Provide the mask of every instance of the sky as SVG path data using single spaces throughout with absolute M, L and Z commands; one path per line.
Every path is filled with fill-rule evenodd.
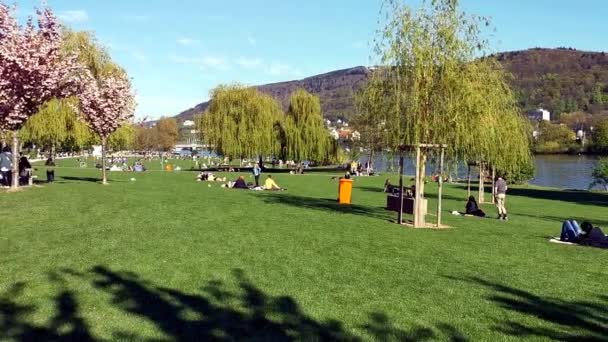
M 325 72 L 362 65 L 369 65 L 373 53 L 370 44 L 376 33 L 382 0 L 174 0 L 47 0 L 48 4 L 65 24 L 74 29 L 94 32 L 99 42 L 107 48 L 114 60 L 126 69 L 132 79 L 137 95 L 137 118 L 155 119 L 164 116 L 173 116 L 208 99 L 210 90 L 220 84 L 235 83 L 255 85 L 299 79 Z M 591 51 L 608 51 L 608 25 L 603 21 L 608 13 L 608 0 L 461 0 L 462 8 L 468 13 L 492 18 L 491 49 L 496 52 L 518 50 L 536 47 L 570 47 Z M 17 0 L 19 17 L 26 17 L 41 0 Z M 421 0 L 400 0 L 416 8 Z

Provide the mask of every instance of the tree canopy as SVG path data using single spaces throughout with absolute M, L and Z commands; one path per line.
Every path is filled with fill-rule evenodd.
M 324 125 L 319 98 L 309 93 L 302 89 L 296 91 L 291 95 L 289 109 L 287 113 L 283 124 L 282 145 L 282 151 L 285 158 L 300 161 L 308 160 L 311 161 L 322 161 L 328 159 L 332 148 L 329 134 Z
M 280 146 L 277 139 L 276 124 L 283 118 L 279 103 L 270 96 L 262 93 L 254 88 L 240 85 L 223 85 L 212 91 L 211 103 L 207 111 L 197 119 L 199 130 L 202 136 L 202 140 L 218 153 L 231 158 L 255 158 L 261 156 L 276 155 Z
M 380 31 L 376 46 L 380 64 L 379 72 L 382 82 L 371 83 L 372 87 L 384 87 L 374 92 L 390 97 L 385 103 L 388 146 L 395 149 L 402 144 L 413 145 L 423 143 L 448 144 L 448 156 L 461 160 L 483 160 L 489 162 L 506 173 L 513 172 L 518 168 L 530 164 L 529 132 L 514 95 L 508 84 L 508 75 L 493 58 L 479 58 L 485 51 L 486 42 L 483 37 L 480 27 L 488 24 L 487 20 L 469 16 L 459 11 L 458 0 L 442 0 L 424 1 L 420 10 L 414 10 L 394 0 L 387 2 L 388 23 Z
M 167 152 L 174 148 L 178 140 L 179 135 L 178 126 L 177 122 L 175 118 L 161 118 L 158 122 L 155 128 L 156 132 L 156 141 L 161 151 Z

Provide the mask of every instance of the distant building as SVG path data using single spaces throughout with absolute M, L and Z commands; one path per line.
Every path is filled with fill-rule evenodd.
M 551 119 L 551 113 L 548 111 L 544 109 L 540 108 L 529 113 L 528 116 L 530 120 L 535 121 L 550 121 Z
M 195 122 L 191 120 L 187 120 L 183 122 L 182 126 L 185 127 L 193 127 L 195 126 Z

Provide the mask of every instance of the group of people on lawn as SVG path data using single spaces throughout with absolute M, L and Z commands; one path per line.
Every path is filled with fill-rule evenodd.
M 239 176 L 235 181 L 230 181 L 226 182 L 226 178 L 220 178 L 216 177 L 213 173 L 209 172 L 201 172 L 197 177 L 197 181 L 207 181 L 211 182 L 215 181 L 219 181 L 225 183 L 221 186 L 224 187 L 234 189 L 247 189 L 256 190 L 277 191 L 281 191 L 286 189 L 280 187 L 274 180 L 271 175 L 268 175 L 265 181 L 263 186 L 260 185 L 260 178 L 262 173 L 262 169 L 259 163 L 256 163 L 252 170 L 252 173 L 255 180 L 255 184 L 247 184 L 243 175 Z

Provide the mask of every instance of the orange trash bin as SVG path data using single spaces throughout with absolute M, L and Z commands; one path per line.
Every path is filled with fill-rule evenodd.
M 339 184 L 339 198 L 338 200 L 339 204 L 351 204 L 352 196 L 353 181 L 349 179 L 340 179 Z

